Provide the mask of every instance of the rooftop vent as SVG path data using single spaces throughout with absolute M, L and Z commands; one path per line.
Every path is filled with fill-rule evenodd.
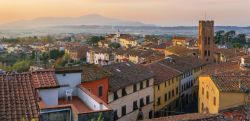
M 121 72 L 121 70 L 117 69 L 116 70 L 116 71 Z
M 167 57 L 164 59 L 170 62 L 173 63 L 176 61 L 171 57 Z

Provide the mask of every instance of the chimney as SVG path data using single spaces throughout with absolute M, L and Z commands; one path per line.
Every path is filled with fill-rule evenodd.
M 100 104 L 100 110 L 103 110 L 103 104 L 102 103 L 98 103 Z

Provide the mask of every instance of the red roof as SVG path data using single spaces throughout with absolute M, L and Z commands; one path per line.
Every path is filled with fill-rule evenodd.
M 36 71 L 32 72 L 32 79 L 34 87 L 34 88 L 38 89 L 45 88 L 55 88 L 59 87 L 58 82 L 57 84 L 57 79 L 56 79 L 54 74 L 54 70 L 38 70 L 40 71 Z
M 36 95 L 35 89 L 32 86 L 31 74 L 27 73 L 26 74 L 22 74 L 0 75 L 0 120 L 3 121 L 18 121 L 25 120 L 29 121 L 32 119 L 38 119 L 39 112 Z

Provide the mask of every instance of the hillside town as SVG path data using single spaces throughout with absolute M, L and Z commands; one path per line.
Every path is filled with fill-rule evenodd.
M 250 121 L 250 42 L 246 35 L 237 33 L 233 31 L 219 31 L 215 32 L 213 20 L 200 20 L 198 26 L 197 37 L 179 36 L 175 36 L 169 37 L 157 35 L 140 35 L 124 33 L 118 29 L 114 33 L 102 35 L 80 34 L 68 34 L 41 36 L 14 38 L 0 38 L 0 120 L 7 121 L 118 121 L 223 121 Z

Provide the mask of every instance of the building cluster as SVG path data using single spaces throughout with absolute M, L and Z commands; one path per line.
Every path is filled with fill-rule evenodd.
M 233 120 L 238 121 L 250 120 L 250 57 L 246 51 L 242 49 L 224 49 L 216 47 L 214 41 L 214 21 L 199 21 L 199 36 L 197 41 L 192 38 L 175 37 L 170 41 L 165 41 L 164 39 L 152 36 L 145 36 L 142 41 L 135 36 L 117 33 L 105 36 L 105 40 L 98 41 L 98 47 L 88 47 L 76 42 L 64 42 L 58 43 L 72 59 L 78 61 L 86 58 L 87 64 L 79 66 L 57 68 L 53 69 L 40 69 L 24 73 L 5 73 L 0 75 L 0 87 L 1 91 L 0 96 L 1 105 L 0 114 L 0 120 L 44 120 L 55 121 L 59 120 L 80 121 L 92 120 L 115 121 L 133 121 L 137 120 L 154 121 L 178 121 L 182 120 L 195 121 L 229 121 Z M 118 49 L 109 47 L 112 42 L 118 44 L 122 47 Z
M 79 67 L 58 68 L 54 70 L 38 70 L 20 74 L 8 73 L 1 75 L 1 84 L 2 94 L 0 98 L 3 102 L 1 114 L 1 119 L 6 120 L 17 120 L 23 118 L 29 120 L 33 119 L 46 120 L 77 120 L 81 121 L 94 119 L 99 116 L 104 120 L 122 120 L 136 120 L 178 114 L 178 112 L 188 104 L 192 102 L 197 92 L 195 88 L 197 81 L 197 76 L 201 71 L 202 67 L 204 64 L 196 58 L 182 57 L 173 56 L 159 62 L 145 66 L 139 64 L 135 64 L 131 62 L 124 62 L 101 66 L 90 64 Z M 183 68 L 179 66 L 184 65 Z M 195 61 L 195 64 L 191 63 Z

